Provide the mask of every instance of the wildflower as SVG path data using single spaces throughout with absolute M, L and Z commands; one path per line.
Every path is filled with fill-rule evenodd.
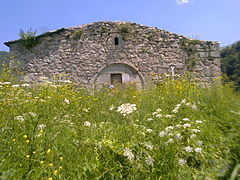
M 150 129 L 146 129 L 147 134 L 148 133 L 150 133 L 154 130 Z
M 89 110 L 85 108 L 82 110 L 85 112 L 89 112 Z
M 165 115 L 166 118 L 172 118 L 174 116 L 172 115 Z
M 152 150 L 154 146 L 150 143 L 145 143 L 145 147 L 150 150 Z
M 15 119 L 20 121 L 23 122 L 24 122 L 24 120 L 23 116 L 16 116 Z
M 145 121 L 153 121 L 153 118 L 149 118 Z
M 16 84 L 14 85 L 11 86 L 13 87 L 20 87 L 20 85 Z
M 159 108 L 155 111 L 158 113 L 162 112 L 162 109 Z
M 203 122 L 198 120 L 197 120 L 195 121 L 197 124 L 201 124 Z
M 111 105 L 109 109 L 110 111 L 114 110 L 115 106 L 113 105 Z
M 17 141 L 15 140 L 17 139 L 12 139 L 13 142 Z
M 177 133 L 176 135 L 176 139 L 182 139 L 182 137 L 180 133 Z
M 51 177 L 49 177 L 48 180 L 53 180 L 53 178 Z
M 43 164 L 44 162 L 45 161 L 40 161 L 40 164 Z
M 156 116 L 157 118 L 161 118 L 162 116 L 162 114 L 157 114 Z
M 190 103 L 186 103 L 186 106 L 190 107 L 192 105 Z
M 29 113 L 32 117 L 36 117 L 37 115 L 37 114 L 33 112 L 29 112 Z
M 181 105 L 182 104 L 179 104 L 175 105 L 175 107 L 180 107 Z
M 196 129 L 191 129 L 192 132 L 196 133 L 201 132 L 200 130 Z
M 174 127 L 173 126 L 169 126 L 164 129 L 167 131 L 174 129 Z
M 172 111 L 174 113 L 178 113 L 179 109 L 179 107 L 177 107 Z
M 184 128 L 191 127 L 191 124 L 187 123 L 185 124 L 183 124 L 183 126 Z
M 131 113 L 136 110 L 137 110 L 136 105 L 137 104 L 133 104 L 127 103 L 128 104 L 123 104 L 117 108 L 117 112 L 121 113 L 122 114 L 124 115 L 122 116 L 126 116 L 126 115 Z
M 182 166 L 186 164 L 186 160 L 182 159 L 179 159 L 178 164 Z
M 123 154 L 123 156 L 127 157 L 130 161 L 134 159 L 134 155 L 133 154 L 129 148 L 125 148 Z
M 10 82 L 4 82 L 0 84 L 4 85 L 8 85 L 12 83 Z
M 30 141 L 31 140 L 26 140 L 26 143 L 29 143 Z
M 26 158 L 30 158 L 30 155 L 26 155 Z
M 62 162 L 63 158 L 63 157 L 59 157 L 59 158 Z
M 43 131 L 46 127 L 46 125 L 44 124 L 40 124 L 37 126 L 38 130 Z
M 172 133 L 168 133 L 168 136 L 173 136 L 173 134 Z
M 194 104 L 190 107 L 194 110 L 198 109 L 197 108 L 196 104 Z
M 166 135 L 167 133 L 165 131 L 161 131 L 160 133 L 159 131 L 159 136 L 162 137 Z
M 188 146 L 184 148 L 186 152 L 193 152 L 193 148 L 189 146 Z
M 89 121 L 85 121 L 84 124 L 84 126 L 89 127 L 91 126 L 91 123 Z
M 51 151 L 51 149 L 48 149 L 47 152 L 48 155 Z
M 21 86 L 25 87 L 29 87 L 31 85 L 26 83 L 21 85 Z
M 174 127 L 179 128 L 183 126 L 180 124 L 178 124 Z
M 203 142 L 202 141 L 198 141 L 195 143 L 199 146 L 202 146 L 203 144 Z
M 186 99 L 184 99 L 180 102 L 183 104 L 187 103 L 186 102 Z
M 58 170 L 54 170 L 53 174 L 56 175 L 58 174 Z
M 49 166 L 52 167 L 53 167 L 53 163 L 49 163 Z
M 152 166 L 153 166 L 154 159 L 149 155 L 147 155 L 149 156 L 145 158 L 145 161 L 147 165 Z
M 70 102 L 66 97 L 64 100 L 65 103 L 70 104 Z
M 22 137 L 26 139 L 27 137 L 27 135 L 25 135 Z
M 170 144 L 168 143 L 173 143 L 175 141 L 171 138 L 165 143 Z
M 60 171 L 62 168 L 62 166 L 59 166 Z
M 36 151 L 33 151 L 33 154 L 36 154 Z
M 195 148 L 195 152 L 200 153 L 201 153 L 202 149 L 203 148 Z
M 196 134 L 193 134 L 189 137 L 192 139 L 196 137 Z
M 186 121 L 190 121 L 189 118 L 184 118 L 181 120 Z

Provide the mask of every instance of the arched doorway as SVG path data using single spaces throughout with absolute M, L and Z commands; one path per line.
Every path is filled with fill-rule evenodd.
M 144 79 L 142 75 L 134 68 L 131 66 L 127 64 L 121 63 L 112 63 L 114 64 L 107 65 L 107 66 L 102 68 L 98 74 L 96 76 L 94 80 L 94 84 L 97 85 L 101 85 L 120 84 L 134 84 L 138 87 L 136 88 L 142 88 L 142 87 L 144 83 Z

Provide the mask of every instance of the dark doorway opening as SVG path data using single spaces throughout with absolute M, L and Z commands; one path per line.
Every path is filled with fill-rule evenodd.
M 115 45 L 119 45 L 119 38 L 117 37 L 114 38 L 114 43 Z
M 111 74 L 111 84 L 122 84 L 122 74 L 120 73 L 118 74 Z

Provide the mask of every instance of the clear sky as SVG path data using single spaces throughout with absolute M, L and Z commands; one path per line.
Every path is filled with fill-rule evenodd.
M 240 40 L 240 0 L 0 0 L 0 51 L 9 51 L 8 47 L 2 43 L 6 41 L 18 39 L 18 35 L 20 28 L 26 31 L 31 27 L 37 30 L 39 34 L 51 30 L 55 30 L 64 27 L 69 27 L 99 21 L 129 21 L 155 27 L 190 37 L 196 37 L 202 40 L 208 40 L 219 41 L 222 46 L 228 45 L 235 41 Z

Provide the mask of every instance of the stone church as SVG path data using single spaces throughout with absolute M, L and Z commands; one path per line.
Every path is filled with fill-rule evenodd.
M 101 21 L 74 27 L 64 28 L 48 32 L 35 37 L 6 42 L 5 43 L 10 49 L 10 51 L 18 62 L 19 61 L 24 72 L 23 80 L 26 82 L 33 82 L 38 81 L 40 77 L 51 78 L 57 75 L 59 78 L 67 76 L 70 80 L 89 86 L 104 84 L 108 85 L 116 83 L 135 83 L 138 87 L 142 87 L 150 80 L 153 74 L 157 75 L 171 74 L 169 75 L 181 74 L 187 71 L 194 75 L 197 81 L 209 83 L 220 77 L 220 56 L 219 52 L 220 48 L 218 42 L 194 40 L 177 34 L 156 28 L 142 25 L 136 23 L 112 21 Z

